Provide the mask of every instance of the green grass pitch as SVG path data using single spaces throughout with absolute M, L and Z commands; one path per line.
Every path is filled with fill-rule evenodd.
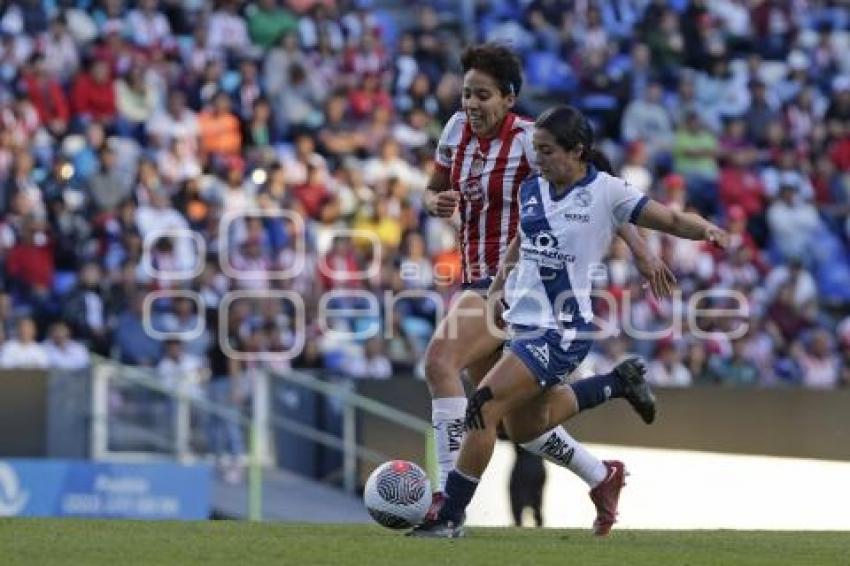
M 49 565 L 122 566 L 136 564 L 174 566 L 186 564 L 239 566 L 256 564 L 400 566 L 425 565 L 595 565 L 766 565 L 787 564 L 791 565 L 850 564 L 850 533 L 721 531 L 615 531 L 606 539 L 594 539 L 588 531 L 469 528 L 467 538 L 452 541 L 436 540 L 414 540 L 376 526 L 298 525 L 280 523 L 214 522 L 150 522 L 55 519 L 1 519 L 0 524 L 0 565 Z

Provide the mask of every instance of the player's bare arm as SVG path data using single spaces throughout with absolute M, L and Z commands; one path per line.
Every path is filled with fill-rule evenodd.
M 659 298 L 671 296 L 677 282 L 675 276 L 666 264 L 650 250 L 645 240 L 634 226 L 630 224 L 624 224 L 618 230 L 618 235 L 624 239 L 634 255 L 637 267 L 642 276 L 648 281 L 652 293 Z
M 520 240 L 518 233 L 511 241 L 507 248 L 505 257 L 487 292 L 487 299 L 490 304 L 497 327 L 501 328 L 504 326 L 502 318 L 502 314 L 506 307 L 506 304 L 503 298 L 503 291 L 506 279 L 510 272 L 515 266 L 519 260 Z
M 458 191 L 450 190 L 450 172 L 447 168 L 438 167 L 429 180 L 424 197 L 425 208 L 430 215 L 443 218 L 449 218 L 453 215 L 458 204 L 460 195 Z
M 505 282 L 510 272 L 519 260 L 520 238 L 517 234 L 511 241 L 507 248 L 504 260 L 493 280 L 488 290 L 488 297 L 494 297 L 502 292 L 504 287 Z
M 725 250 L 729 245 L 729 236 L 727 232 L 696 214 L 683 212 L 671 209 L 655 201 L 649 201 L 643 209 L 637 219 L 636 224 L 644 227 L 663 232 L 682 238 L 694 240 L 702 240 L 710 242 Z

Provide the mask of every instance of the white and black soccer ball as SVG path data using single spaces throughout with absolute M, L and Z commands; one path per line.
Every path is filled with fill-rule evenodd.
M 369 477 L 364 490 L 364 503 L 371 517 L 382 526 L 392 529 L 404 529 L 411 528 L 421 523 L 427 512 L 431 502 L 431 494 L 430 483 L 426 473 L 414 463 L 402 460 L 394 460 L 385 463 L 376 468 Z

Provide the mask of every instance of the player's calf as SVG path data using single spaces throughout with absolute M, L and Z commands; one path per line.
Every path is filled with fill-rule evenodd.
M 578 412 L 590 409 L 615 398 L 624 398 L 629 402 L 645 423 L 649 424 L 654 421 L 656 410 L 656 402 L 655 397 L 645 379 L 646 367 L 639 358 L 630 358 L 620 363 L 611 373 L 599 375 L 577 381 L 570 385 L 575 396 Z

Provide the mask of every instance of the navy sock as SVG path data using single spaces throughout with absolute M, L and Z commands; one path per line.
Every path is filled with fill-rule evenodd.
M 446 483 L 445 492 L 447 498 L 440 511 L 440 519 L 453 521 L 457 523 L 461 521 L 465 510 L 473 497 L 479 482 L 470 479 L 454 470 L 449 473 Z
M 579 411 L 583 411 L 597 406 L 613 398 L 623 397 L 624 393 L 622 384 L 614 372 L 593 376 L 589 378 L 579 380 L 571 385 L 577 400 Z

